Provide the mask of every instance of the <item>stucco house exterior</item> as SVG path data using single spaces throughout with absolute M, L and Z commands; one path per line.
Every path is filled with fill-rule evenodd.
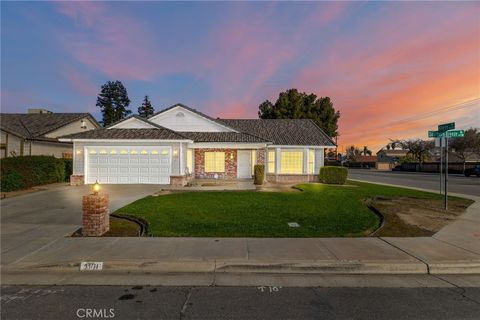
M 376 169 L 381 170 L 390 170 L 394 167 L 399 164 L 401 159 L 408 155 L 408 150 L 394 150 L 380 149 L 376 154 L 377 156 Z
M 72 184 L 91 184 L 96 182 L 110 184 L 133 184 L 138 183 L 184 185 L 191 179 L 248 179 L 252 177 L 254 164 L 266 164 L 266 180 L 280 182 L 317 181 L 320 167 L 324 165 L 324 149 L 335 146 L 333 142 L 313 121 L 304 119 L 215 119 L 196 110 L 181 104 L 176 104 L 157 113 L 146 119 L 136 116 L 132 116 L 108 127 L 60 137 L 60 141 L 73 143 L 73 154 L 74 162 L 71 180 Z
M 52 155 L 58 158 L 72 158 L 72 142 L 59 142 L 58 137 L 63 135 L 95 129 L 100 127 L 97 121 L 88 113 L 53 113 L 44 109 L 29 109 L 28 113 L 0 113 L 0 130 L 1 134 L 0 147 L 0 157 L 24 156 L 31 155 Z

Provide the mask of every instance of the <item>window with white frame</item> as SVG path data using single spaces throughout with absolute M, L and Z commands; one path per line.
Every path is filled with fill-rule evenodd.
M 303 151 L 290 151 L 282 150 L 281 153 L 281 161 L 280 170 L 282 174 L 302 174 L 303 172 Z
M 275 159 L 276 151 L 274 150 L 269 150 L 268 153 L 268 165 L 268 173 L 275 173 L 275 165 L 276 157 Z
M 204 156 L 205 166 L 205 171 L 206 173 L 215 172 L 225 172 L 225 152 L 205 152 Z
M 314 174 L 315 166 L 315 150 L 311 149 L 309 149 L 308 152 L 308 173 L 310 174 Z
M 193 173 L 194 168 L 193 155 L 193 149 L 187 149 L 187 169 L 188 173 Z

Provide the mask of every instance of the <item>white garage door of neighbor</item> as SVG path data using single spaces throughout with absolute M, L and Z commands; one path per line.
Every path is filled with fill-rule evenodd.
M 170 184 L 171 162 L 171 147 L 139 147 L 87 147 L 85 151 L 86 157 L 86 179 L 88 185 L 97 182 L 105 184 Z

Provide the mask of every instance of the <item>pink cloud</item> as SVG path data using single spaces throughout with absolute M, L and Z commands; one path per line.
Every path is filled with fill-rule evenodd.
M 278 86 L 274 84 L 276 73 L 285 65 L 298 59 L 305 54 L 306 47 L 309 43 L 303 38 L 314 30 L 316 35 L 327 31 L 322 28 L 340 18 L 349 10 L 350 6 L 338 3 L 328 3 L 321 6 L 303 17 L 296 30 L 291 37 L 286 37 L 278 27 L 269 15 L 275 7 L 273 3 L 267 9 L 247 19 L 242 15 L 236 16 L 229 15 L 225 23 L 217 32 L 213 33 L 208 46 L 219 49 L 209 55 L 203 62 L 204 69 L 215 70 L 216 76 L 212 84 L 216 91 L 216 96 L 206 103 L 206 108 L 211 112 L 220 116 L 253 117 L 257 116 L 256 106 L 263 100 L 278 94 Z M 238 96 L 238 90 L 242 90 L 240 100 L 231 101 L 231 96 Z
M 385 9 L 383 20 L 369 21 L 350 37 L 336 41 L 330 48 L 330 53 L 325 60 L 310 65 L 300 72 L 295 83 L 298 87 L 332 97 L 335 104 L 342 114 L 340 122 L 340 144 L 372 145 L 375 149 L 388 142 L 388 138 L 405 138 L 410 135 L 425 137 L 427 127 L 437 121 L 442 121 L 441 117 L 375 129 L 396 119 L 437 109 L 442 106 L 473 98 L 480 97 L 480 44 L 478 40 L 480 36 L 479 7 L 464 7 L 436 12 L 429 6 L 416 6 L 414 11 L 411 6 L 393 7 Z M 401 27 L 390 21 L 398 21 Z M 446 13 L 449 19 L 442 19 Z
M 147 26 L 137 19 L 108 10 L 106 4 L 95 2 L 59 2 L 58 11 L 71 19 L 80 26 L 78 31 L 63 36 L 62 40 L 65 47 L 78 61 L 113 78 L 139 80 L 147 80 L 151 79 L 166 66 L 170 65 L 168 59 L 161 66 L 156 62 L 158 54 L 147 40 L 152 37 Z

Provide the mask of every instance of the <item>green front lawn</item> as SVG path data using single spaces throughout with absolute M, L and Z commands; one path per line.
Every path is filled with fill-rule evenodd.
M 390 197 L 415 197 L 431 199 L 440 199 L 440 195 L 413 190 L 349 181 L 349 186 L 331 186 L 319 184 L 301 184 L 296 187 L 304 192 L 259 192 L 251 191 L 229 192 L 187 192 L 147 197 L 134 202 L 116 211 L 115 214 L 127 214 L 141 217 L 149 222 L 149 233 L 155 236 L 195 236 L 218 237 L 325 237 L 366 236 L 379 226 L 379 219 L 364 203 L 364 199 L 375 196 Z M 288 222 L 298 222 L 300 228 L 292 228 L 287 225 Z

